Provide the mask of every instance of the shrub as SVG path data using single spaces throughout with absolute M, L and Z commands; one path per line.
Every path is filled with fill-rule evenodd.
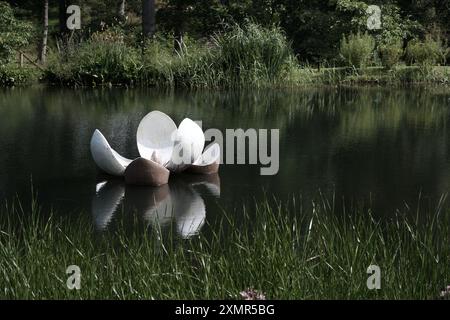
M 220 68 L 220 62 L 215 48 L 209 48 L 207 45 L 199 43 L 194 43 L 186 46 L 182 51 L 178 53 L 172 64 L 172 72 L 174 77 L 174 81 L 176 85 L 191 87 L 216 87 L 224 84 L 223 72 Z
M 13 86 L 27 84 L 37 79 L 39 74 L 39 73 L 35 68 L 27 67 L 20 67 L 16 65 L 10 64 L 0 65 L 0 86 Z
M 54 54 L 50 54 L 49 61 L 49 66 L 45 77 L 52 82 L 61 82 L 67 84 L 71 84 L 76 83 L 82 85 L 121 84 L 131 84 L 135 82 L 142 63 L 137 49 L 127 46 L 123 41 L 123 37 L 107 32 L 93 34 L 89 40 L 80 43 L 77 49 L 75 50 L 69 46 L 65 51 Z
M 83 85 L 110 84 L 122 84 L 161 85 L 195 87 L 208 87 L 250 85 L 262 85 L 284 79 L 293 68 L 299 68 L 284 35 L 279 28 L 264 28 L 254 24 L 247 24 L 242 28 L 236 25 L 232 26 L 227 32 L 217 34 L 209 41 L 192 40 L 189 36 L 184 37 L 183 49 L 175 52 L 172 38 L 159 35 L 147 43 L 143 56 L 140 50 L 126 44 L 122 35 L 109 30 L 92 35 L 90 39 L 75 46 L 71 45 L 61 54 L 50 54 L 46 78 L 52 82 L 59 82 L 71 85 L 77 83 Z
M 403 50 L 401 41 L 399 40 L 395 40 L 384 44 L 380 44 L 378 48 L 379 55 L 383 66 L 388 69 L 390 69 L 398 63 L 400 59 L 403 54 Z
M 187 36 L 184 37 L 182 50 L 175 52 L 173 46 L 173 40 L 169 37 L 157 37 L 148 43 L 143 58 L 143 66 L 139 73 L 139 83 L 147 85 L 161 85 L 193 87 L 218 86 L 222 78 L 216 72 L 218 67 L 215 53 L 218 51 L 214 48 L 203 42 L 194 40 Z
M 81 46 L 79 53 L 79 62 L 75 67 L 75 77 L 83 83 L 102 84 L 106 83 L 119 84 L 132 84 L 136 79 L 137 72 L 141 66 L 139 60 L 139 56 L 135 49 L 127 46 L 122 43 L 106 42 L 99 42 L 91 40 Z
M 5 64 L 11 61 L 15 54 L 14 49 L 18 49 L 23 46 L 27 44 L 31 36 L 32 29 L 31 25 L 17 20 L 14 16 L 13 10 L 7 2 L 0 1 L 0 63 Z
M 171 85 L 173 82 L 173 75 L 171 65 L 174 58 L 173 49 L 166 38 L 157 35 L 155 38 L 149 41 L 145 49 L 145 53 L 142 58 L 143 65 L 138 75 L 139 80 L 142 84 L 151 85 Z
M 296 66 L 291 50 L 284 36 L 278 28 L 265 28 L 250 23 L 242 27 L 234 25 L 226 32 L 215 35 L 210 42 L 196 41 L 185 35 L 183 49 L 174 54 L 171 39 L 158 37 L 149 43 L 144 58 L 144 64 L 139 77 L 142 83 L 155 85 L 164 84 L 187 87 L 208 87 L 250 85 L 259 85 L 280 79 L 281 75 L 287 75 L 289 70 Z
M 348 66 L 359 67 L 357 68 L 364 67 L 369 62 L 372 56 L 375 46 L 375 41 L 372 36 L 367 33 L 362 34 L 358 32 L 357 34 L 351 34 L 347 37 L 344 35 L 341 41 L 340 46 L 340 54 Z
M 409 42 L 406 49 L 406 53 L 407 59 L 410 64 L 429 65 L 433 65 L 444 62 L 447 54 L 448 50 L 443 44 L 440 38 L 434 38 L 429 35 L 425 37 L 424 41 L 420 41 L 416 39 Z

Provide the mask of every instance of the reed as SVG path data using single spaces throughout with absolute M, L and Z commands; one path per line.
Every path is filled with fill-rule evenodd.
M 440 207 L 433 211 L 417 214 L 399 213 L 387 219 L 374 218 L 370 209 L 364 210 L 347 208 L 343 214 L 336 211 L 333 203 L 323 200 L 316 202 L 308 210 L 295 201 L 287 203 L 266 200 L 252 209 L 245 207 L 232 212 L 223 212 L 222 218 L 208 223 L 199 236 L 186 240 L 176 238 L 170 228 L 164 232 L 157 226 L 145 226 L 132 214 L 125 220 L 116 221 L 115 225 L 105 232 L 96 233 L 86 214 L 63 216 L 42 212 L 35 202 L 28 210 L 17 205 L 5 208 L 0 217 L 0 298 L 8 299 L 238 299 L 241 291 L 251 287 L 263 293 L 270 299 L 439 299 L 440 290 L 450 283 L 450 251 L 448 245 L 450 241 L 450 211 Z M 75 264 L 81 268 L 81 290 L 69 290 L 66 285 L 66 267 Z M 369 290 L 366 285 L 368 265 L 377 264 L 381 269 L 381 290 Z

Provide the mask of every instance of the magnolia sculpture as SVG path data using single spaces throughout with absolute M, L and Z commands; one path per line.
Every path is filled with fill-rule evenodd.
M 204 150 L 205 138 L 202 129 L 193 121 L 187 118 L 182 121 L 178 128 L 170 117 L 159 111 L 153 111 L 146 115 L 139 124 L 137 132 L 137 145 L 140 157 L 134 160 L 124 158 L 111 148 L 104 136 L 99 130 L 95 130 L 90 143 L 91 154 L 98 167 L 108 174 L 118 176 L 124 176 L 125 182 L 129 184 L 159 186 L 168 183 L 170 172 L 180 172 L 186 170 L 194 173 L 205 174 L 217 173 L 219 167 L 220 155 L 220 148 L 217 143 L 213 143 Z

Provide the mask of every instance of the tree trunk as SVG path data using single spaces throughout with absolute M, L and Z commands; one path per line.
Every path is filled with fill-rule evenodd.
M 47 44 L 48 36 L 48 18 L 49 0 L 43 0 L 43 6 L 44 4 L 43 11 L 43 21 L 42 19 L 43 25 L 43 30 L 42 39 L 40 47 L 39 58 L 40 61 L 43 65 L 46 61 Z
M 59 0 L 59 31 L 61 36 L 62 36 L 68 32 L 67 25 L 67 14 L 66 9 L 67 11 L 67 5 L 66 0 Z
M 126 11 L 126 0 L 120 0 L 119 3 L 118 9 L 118 13 L 119 21 L 124 22 L 126 19 L 126 15 L 125 17 Z
M 184 43 L 183 42 L 184 26 L 185 12 L 185 8 L 181 1 L 177 1 L 175 8 L 175 15 L 173 19 L 175 23 L 174 24 L 174 51 L 179 52 L 183 50 Z
M 156 30 L 155 25 L 155 0 L 142 0 L 142 28 L 144 40 L 151 38 L 155 33 Z

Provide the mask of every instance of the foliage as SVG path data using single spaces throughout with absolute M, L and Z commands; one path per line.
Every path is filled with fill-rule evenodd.
M 444 62 L 449 49 L 445 46 L 444 46 L 441 39 L 439 38 L 436 39 L 429 35 L 427 35 L 423 41 L 415 39 L 410 41 L 407 46 L 406 51 L 407 58 L 409 63 L 413 64 L 415 63 L 421 65 L 433 65 Z
M 238 25 L 233 25 L 229 31 L 215 36 L 213 40 L 219 51 L 220 66 L 226 74 L 234 79 L 247 80 L 264 78 L 270 81 L 277 79 L 283 71 L 289 57 L 292 53 L 289 45 L 282 31 L 278 27 L 264 28 L 253 23 L 249 23 L 241 27 Z
M 353 66 L 359 68 L 366 66 L 370 60 L 372 56 L 373 52 L 375 48 L 375 42 L 372 36 L 367 33 L 361 34 L 359 31 L 358 33 L 347 36 L 344 35 L 341 41 L 340 48 L 340 54 L 344 60 L 349 66 Z
M 402 15 L 400 8 L 398 6 L 390 4 L 380 5 L 381 15 L 382 29 L 372 32 L 377 44 L 384 46 L 393 44 L 412 37 L 423 32 L 422 26 L 408 16 Z
M 123 36 L 112 31 L 108 31 L 94 33 L 91 38 L 79 44 L 76 50 L 72 49 L 62 53 L 50 55 L 49 61 L 50 61 L 46 76 L 51 82 L 56 82 L 94 86 L 96 85 L 113 84 L 127 85 L 132 84 L 136 81 L 137 74 L 141 66 L 138 50 L 123 43 Z
M 400 59 L 403 54 L 402 42 L 399 40 L 394 40 L 389 43 L 385 43 L 378 46 L 378 52 L 383 66 L 387 68 L 387 69 L 391 69 L 398 63 Z
M 266 28 L 250 23 L 242 27 L 234 25 L 225 32 L 216 34 L 210 41 L 195 40 L 186 35 L 182 49 L 176 53 L 172 48 L 173 38 L 160 34 L 148 43 L 142 56 L 138 50 L 125 43 L 122 36 L 110 30 L 93 34 L 89 40 L 82 42 L 76 50 L 69 50 L 62 54 L 51 55 L 46 78 L 52 82 L 86 85 L 110 84 L 126 84 L 183 86 L 187 87 L 264 85 L 278 81 L 284 73 L 294 66 L 292 52 L 284 35 L 278 27 Z
M 163 33 L 172 34 L 176 32 L 189 35 L 197 39 L 208 38 L 215 33 L 225 31 L 227 25 L 234 24 L 244 25 L 246 21 L 250 20 L 266 28 L 276 25 L 280 26 L 292 44 L 295 53 L 299 55 L 304 62 L 314 62 L 321 63 L 325 61 L 336 63 L 342 34 L 349 34 L 367 30 L 367 7 L 374 4 L 379 5 L 382 13 L 382 29 L 370 31 L 379 46 L 386 39 L 400 39 L 404 41 L 414 38 L 420 38 L 435 28 L 442 30 L 446 40 L 450 40 L 450 5 L 448 1 L 425 0 L 421 1 L 393 0 L 380 0 L 376 1 L 360 0 L 308 1 L 276 0 L 166 0 L 157 2 L 157 29 Z M 126 0 L 126 14 L 128 18 L 125 22 L 118 19 L 118 1 L 78 0 L 83 16 L 83 33 L 88 34 L 116 25 L 132 30 L 140 29 L 140 18 L 143 3 L 139 0 Z M 8 0 L 15 8 L 20 17 L 36 22 L 40 12 L 39 2 L 30 0 Z M 50 2 L 51 15 L 55 16 L 58 9 L 57 4 Z M 49 28 L 54 34 L 57 28 L 53 25 Z
M 169 34 L 158 33 L 147 45 L 143 51 L 136 49 L 132 44 L 128 44 L 122 32 L 113 28 L 93 34 L 89 40 L 70 43 L 60 52 L 50 54 L 46 78 L 48 82 L 84 86 L 107 85 L 167 86 L 172 87 L 257 87 L 272 86 L 289 87 L 313 84 L 368 83 L 448 83 L 448 72 L 445 68 L 437 72 L 429 68 L 397 68 L 388 73 L 380 68 L 358 68 L 367 65 L 372 55 L 374 41 L 369 34 L 360 34 L 352 35 L 343 38 L 343 53 L 347 58 L 347 62 L 359 69 L 337 68 L 331 65 L 324 65 L 318 70 L 308 64 L 302 69 L 279 28 L 265 28 L 252 23 L 241 27 L 236 25 L 230 26 L 226 32 L 218 33 L 210 40 L 198 40 L 185 34 L 182 50 L 175 51 L 173 47 L 174 38 Z M 400 40 L 393 40 L 377 46 L 381 61 L 386 68 L 391 68 L 397 63 L 402 52 Z
M 0 65 L 0 86 L 12 86 L 28 84 L 34 81 L 38 78 L 39 74 L 35 68 L 27 67 L 20 67 L 11 63 L 4 65 Z
M 15 50 L 19 49 L 27 44 L 31 36 L 32 28 L 30 24 L 18 20 L 14 17 L 14 13 L 10 5 L 5 2 L 1 1 L 0 4 L 0 64 L 4 64 L 9 62 L 13 58 L 15 54 Z

